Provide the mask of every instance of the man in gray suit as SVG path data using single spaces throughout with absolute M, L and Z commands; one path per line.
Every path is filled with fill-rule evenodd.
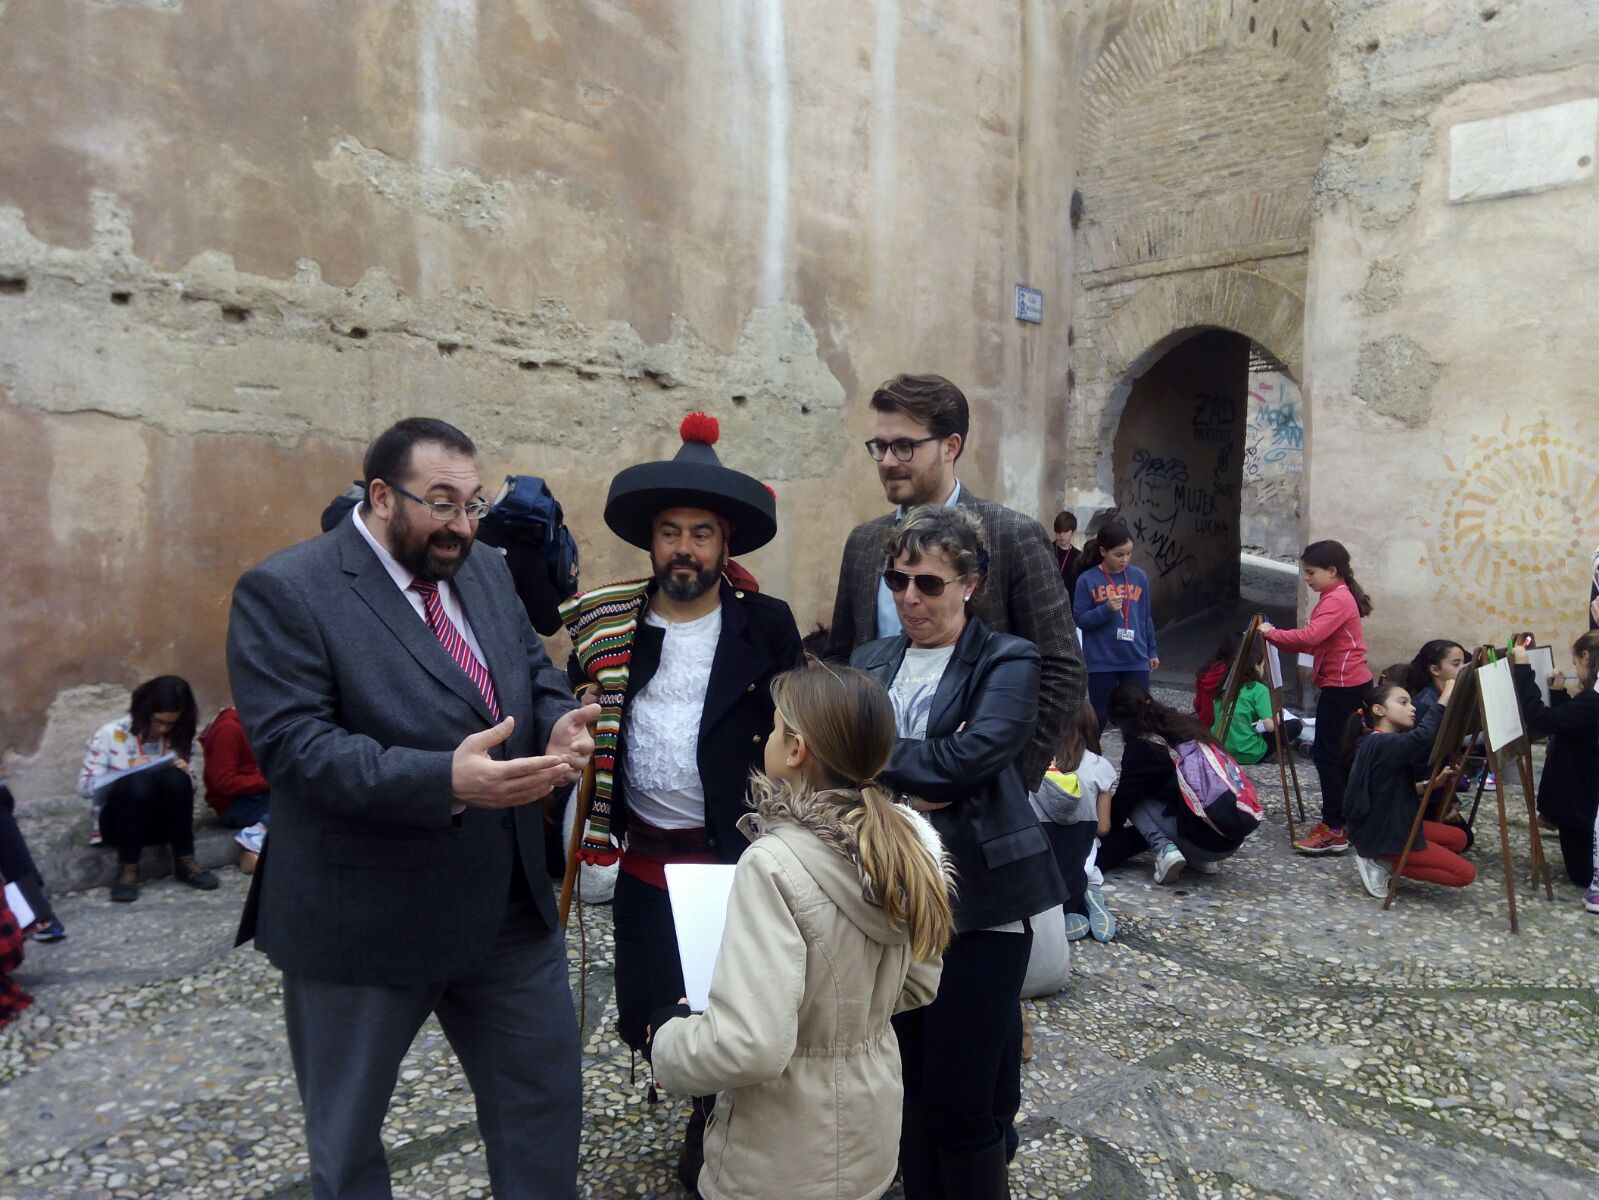
M 866 443 L 888 500 L 898 506 L 894 511 L 858 525 L 849 533 L 843 554 L 827 655 L 844 661 L 861 644 L 902 632 L 891 595 L 882 579 L 886 539 L 908 510 L 921 505 L 957 505 L 970 509 L 981 521 L 990 551 L 984 583 L 974 599 L 975 613 L 993 630 L 1025 638 L 1040 650 L 1039 714 L 1032 749 L 1023 768 L 1030 789 L 1037 790 L 1063 730 L 1082 701 L 1087 678 L 1070 605 L 1044 528 L 1031 517 L 975 496 L 957 477 L 957 466 L 969 432 L 969 407 L 957 385 L 939 375 L 899 375 L 881 385 L 869 401 L 876 418 L 875 436 Z
M 484 503 L 471 440 L 444 421 L 409 418 L 377 437 L 365 455 L 366 500 L 331 531 L 274 555 L 242 576 L 234 592 L 227 660 L 236 705 L 273 796 L 273 826 L 241 927 L 283 972 L 288 1038 L 305 1113 L 315 1197 L 389 1197 L 390 1187 L 380 1130 L 403 1057 L 428 1013 L 436 1014 L 472 1085 L 495 1197 L 575 1198 L 581 1095 L 578 1041 L 564 951 L 544 862 L 540 801 L 571 782 L 592 753 L 596 705 L 580 709 L 534 633 L 499 554 L 470 554 Z

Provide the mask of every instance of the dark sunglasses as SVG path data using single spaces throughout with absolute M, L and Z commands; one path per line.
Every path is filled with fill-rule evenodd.
M 935 598 L 941 595 L 949 584 L 960 582 L 960 577 L 946 580 L 935 575 L 925 574 L 911 575 L 895 569 L 887 569 L 882 574 L 882 578 L 891 592 L 896 594 L 904 592 L 913 581 L 919 592 L 926 597 Z

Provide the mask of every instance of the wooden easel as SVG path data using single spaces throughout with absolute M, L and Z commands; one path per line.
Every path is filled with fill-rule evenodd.
M 1280 680 L 1274 679 L 1268 669 L 1265 684 L 1271 699 L 1274 741 L 1282 786 L 1290 844 L 1298 839 L 1293 811 L 1296 803 L 1301 821 L 1305 818 L 1302 793 L 1297 774 L 1297 766 L 1293 759 L 1294 749 L 1284 738 Z M 1252 677 L 1256 645 L 1265 643 L 1259 627 L 1265 622 L 1263 614 L 1256 614 L 1243 634 L 1238 651 L 1227 674 L 1217 711 L 1224 717 L 1219 726 L 1225 732 L 1230 729 L 1244 684 Z M 1293 796 L 1290 800 L 1290 775 L 1292 780 Z
M 1552 881 L 1536 820 L 1530 748 L 1525 732 L 1495 751 L 1486 735 L 1487 721 L 1485 701 L 1476 672 L 1489 661 L 1490 651 L 1484 648 L 1461 670 L 1437 734 L 1429 762 L 1429 776 L 1403 849 L 1392 875 L 1383 907 L 1385 911 L 1392 905 L 1430 801 L 1446 777 L 1452 782 L 1476 734 L 1484 734 L 1484 752 L 1488 769 L 1494 773 L 1502 862 L 1511 932 L 1519 933 L 1513 866 L 1504 793 L 1504 767 L 1509 759 L 1515 761 L 1529 815 L 1533 888 L 1542 878 L 1548 899 L 1553 900 Z

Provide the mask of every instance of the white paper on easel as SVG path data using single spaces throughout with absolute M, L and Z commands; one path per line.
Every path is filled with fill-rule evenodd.
M 1266 647 L 1270 684 L 1273 690 L 1280 691 L 1284 685 L 1281 657 L 1278 649 L 1274 644 L 1267 642 Z
M 25 929 L 34 923 L 36 915 L 17 884 L 13 882 L 4 885 L 5 904 L 10 908 L 18 929 Z
M 1478 684 L 1481 691 L 1486 729 L 1490 747 L 1495 752 L 1522 736 L 1523 729 L 1519 705 L 1516 695 L 1510 660 L 1502 658 L 1476 669 Z
M 700 1013 L 707 1008 L 712 976 L 725 924 L 730 893 L 736 868 L 730 865 L 669 863 L 664 868 L 689 1008 Z
M 1541 698 L 1546 707 L 1550 706 L 1551 698 L 1548 677 L 1555 669 L 1554 650 L 1549 646 L 1536 646 L 1528 648 L 1529 663 L 1538 686 Z

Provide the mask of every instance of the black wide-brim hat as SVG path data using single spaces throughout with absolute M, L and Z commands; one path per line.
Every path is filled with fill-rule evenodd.
M 775 497 L 764 484 L 750 476 L 723 466 L 712 448 L 719 437 L 719 422 L 705 414 L 693 413 L 684 419 L 679 431 L 685 442 L 674 459 L 626 467 L 612 481 L 604 512 L 605 523 L 619 538 L 646 551 L 652 548 L 654 520 L 660 512 L 675 508 L 703 509 L 724 517 L 733 527 L 728 549 L 729 556 L 746 554 L 767 544 L 777 535 Z

